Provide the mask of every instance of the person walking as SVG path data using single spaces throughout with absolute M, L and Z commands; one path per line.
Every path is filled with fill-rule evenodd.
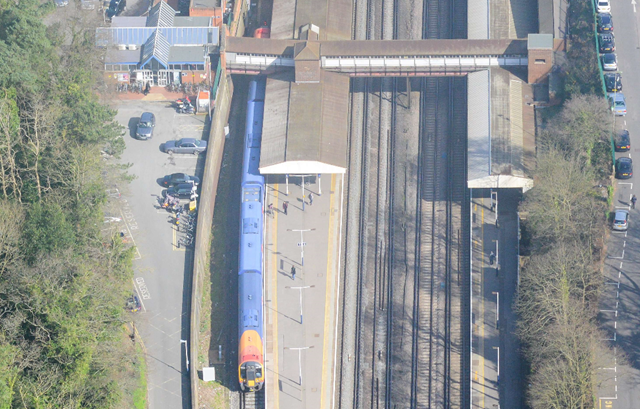
M 495 253 L 492 251 L 491 250 L 489 257 L 490 265 L 492 265 L 493 266 L 495 262 Z
M 291 279 L 294 280 L 295 280 L 296 270 L 295 266 L 292 266 L 291 269 Z
M 289 214 L 288 213 L 288 203 L 289 202 L 285 201 L 282 206 L 283 206 L 283 210 L 285 215 Z
M 268 206 L 268 213 L 271 215 L 273 215 L 273 203 L 270 203 Z
M 309 193 L 308 197 L 309 199 L 309 205 L 311 206 L 313 203 L 313 193 Z
M 634 209 L 635 209 L 636 201 L 637 203 L 637 198 L 635 194 L 634 194 L 631 199 L 631 204 L 632 204 L 631 208 Z

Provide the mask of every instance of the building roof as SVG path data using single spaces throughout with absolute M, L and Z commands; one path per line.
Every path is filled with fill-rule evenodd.
M 175 16 L 173 27 L 212 27 L 212 17 L 196 16 Z
M 491 145 L 490 122 L 490 77 L 488 69 L 468 74 L 467 79 L 467 120 L 470 125 L 467 129 L 468 157 L 467 165 L 468 167 L 468 180 L 470 181 L 486 177 L 491 174 Z
M 541 34 L 554 34 L 554 0 L 538 0 L 538 10 L 539 32 Z
M 111 22 L 111 27 L 128 27 L 126 28 L 133 27 L 145 27 L 147 22 L 147 16 L 113 16 Z
M 347 160 L 346 150 L 348 134 L 348 106 L 350 86 L 349 77 L 326 71 L 320 71 L 320 82 L 298 84 L 294 83 L 294 72 L 279 72 L 267 80 L 260 164 L 260 173 L 265 174 L 300 174 L 345 173 Z
M 163 35 L 171 45 L 184 45 L 188 46 L 197 45 L 216 45 L 218 42 L 218 27 L 168 27 L 164 28 L 134 27 L 119 27 L 117 28 L 96 28 L 96 45 L 101 46 L 124 45 L 143 45 L 156 30 L 162 33 Z
M 138 64 L 140 60 L 141 50 L 121 50 L 114 48 L 110 48 L 106 50 L 105 60 L 105 64 Z
M 529 34 L 528 37 L 527 46 L 528 50 L 536 50 L 534 49 L 543 50 L 549 50 L 553 49 L 553 34 Z
M 220 7 L 220 0 L 191 0 L 190 3 L 190 8 L 197 8 L 212 9 L 215 7 Z
M 146 24 L 147 27 L 172 27 L 174 24 L 174 20 L 176 13 L 176 11 L 164 1 L 160 1 L 150 9 Z
M 154 31 L 147 41 L 144 45 L 142 51 L 142 57 L 140 61 L 140 65 L 143 66 L 147 64 L 154 58 L 167 69 L 168 65 L 169 55 L 171 46 L 164 36 L 158 31 Z
M 170 47 L 170 51 L 168 61 L 170 63 L 188 63 L 201 64 L 206 60 L 205 53 L 205 49 L 202 47 L 177 47 L 173 46 L 175 47 Z

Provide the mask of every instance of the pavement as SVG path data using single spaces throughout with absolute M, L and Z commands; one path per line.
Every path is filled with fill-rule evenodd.
M 335 364 L 337 341 L 337 317 L 343 193 L 343 175 L 322 175 L 319 181 L 316 177 L 306 177 L 304 198 L 301 190 L 301 177 L 289 177 L 289 193 L 283 179 L 278 183 L 268 183 L 266 205 L 274 203 L 274 215 L 267 214 L 265 238 L 265 283 L 266 405 L 268 409 L 292 409 L 301 408 L 312 409 L 329 408 L 333 403 L 335 388 Z M 283 201 L 289 202 L 287 215 L 283 210 Z M 313 193 L 313 204 L 309 204 L 309 192 Z M 294 278 L 290 272 L 293 266 L 297 270 Z
M 472 408 L 525 408 L 524 395 L 524 375 L 521 360 L 519 342 L 515 334 L 516 326 L 516 317 L 512 308 L 517 288 L 519 270 L 518 265 L 518 219 L 517 210 L 520 194 L 517 189 L 502 189 L 492 195 L 489 190 L 474 190 L 472 202 L 473 221 L 472 226 L 472 317 Z M 492 251 L 495 257 L 491 257 Z
M 606 243 L 607 253 L 604 272 L 604 282 L 599 318 L 604 334 L 615 354 L 608 362 L 603 363 L 599 373 L 602 384 L 598 392 L 598 408 L 617 409 L 638 407 L 640 400 L 640 256 L 638 250 L 640 243 L 640 208 L 630 209 L 630 229 L 624 233 L 611 232 Z M 628 115 L 617 118 L 617 122 L 630 131 L 631 151 L 624 153 L 616 153 L 616 157 L 627 156 L 637 161 L 635 153 L 639 152 L 640 138 L 637 131 L 640 127 L 640 74 L 637 69 L 640 64 L 640 22 L 636 2 L 623 2 L 611 1 L 619 69 L 623 72 L 623 92 L 626 98 Z M 613 206 L 616 208 L 629 209 L 631 194 L 640 195 L 635 176 L 629 180 L 617 180 Z M 636 174 L 639 166 L 636 162 Z
M 136 177 L 130 184 L 117 186 L 121 194 L 119 210 L 123 220 L 122 230 L 137 250 L 134 262 L 134 277 L 133 284 L 143 303 L 143 310 L 134 316 L 139 336 L 137 340 L 143 344 L 147 359 L 149 408 L 156 409 L 190 408 L 190 382 L 184 359 L 185 353 L 181 340 L 188 340 L 192 256 L 176 245 L 179 235 L 174 230 L 167 211 L 154 208 L 163 189 L 158 182 L 164 175 L 179 172 L 200 175 L 205 156 L 195 157 L 191 155 L 168 155 L 160 151 L 162 144 L 168 140 L 183 137 L 194 137 L 199 139 L 208 132 L 204 116 L 178 115 L 168 104 L 144 101 L 120 101 L 116 120 L 127 128 L 124 138 L 127 146 L 120 162 L 132 164 L 128 171 Z M 143 111 L 154 112 L 157 122 L 153 138 L 147 141 L 135 140 L 131 136 Z

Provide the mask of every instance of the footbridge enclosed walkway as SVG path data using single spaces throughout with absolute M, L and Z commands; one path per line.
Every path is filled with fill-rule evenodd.
M 425 40 L 325 41 L 262 39 L 243 37 L 226 37 L 222 43 L 222 50 L 225 55 L 227 69 L 233 73 L 256 74 L 262 72 L 270 73 L 285 68 L 293 68 L 302 65 L 313 65 L 313 68 L 342 73 L 352 76 L 407 76 L 430 75 L 450 75 L 463 74 L 496 67 L 510 67 L 527 66 L 528 60 L 527 39 L 474 40 L 462 39 Z

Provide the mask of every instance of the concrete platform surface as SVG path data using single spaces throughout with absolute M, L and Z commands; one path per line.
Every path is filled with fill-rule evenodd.
M 289 195 L 284 180 L 268 184 L 266 205 L 273 204 L 274 211 L 266 216 L 265 249 L 265 260 L 266 408 L 271 409 L 287 409 L 302 408 L 315 409 L 328 408 L 332 404 L 335 387 L 335 367 L 337 304 L 338 297 L 341 226 L 343 195 L 343 177 L 339 175 L 305 177 L 305 190 L 303 195 L 300 177 L 289 177 Z M 283 202 L 289 202 L 287 215 L 283 209 Z M 313 195 L 312 205 L 309 201 L 309 192 Z M 291 275 L 295 266 L 295 276 Z

